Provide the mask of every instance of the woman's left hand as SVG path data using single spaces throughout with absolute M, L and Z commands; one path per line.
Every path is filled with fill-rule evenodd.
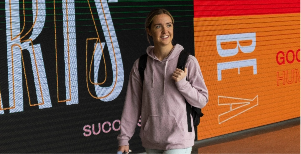
M 176 69 L 172 75 L 172 79 L 176 81 L 177 82 L 181 80 L 187 76 L 187 72 L 188 72 L 187 68 L 185 68 L 185 71 L 184 71 L 180 69 L 176 68 Z

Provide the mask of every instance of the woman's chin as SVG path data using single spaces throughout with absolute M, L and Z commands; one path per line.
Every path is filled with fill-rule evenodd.
M 163 46 L 173 45 L 172 44 L 172 42 L 170 41 L 161 41 L 163 42 L 159 42 L 158 45 Z

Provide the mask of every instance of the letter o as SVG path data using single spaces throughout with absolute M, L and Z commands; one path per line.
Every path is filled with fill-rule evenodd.
M 286 61 L 289 63 L 293 63 L 295 59 L 295 55 L 293 50 L 289 50 L 286 54 Z M 289 61 L 288 56 L 289 53 L 292 53 L 293 55 L 293 60 L 291 61 Z
M 296 59 L 299 63 L 300 61 L 300 60 L 298 56 L 298 53 L 300 53 L 300 49 L 299 48 L 296 52 Z
M 102 129 L 104 133 L 109 133 L 111 130 L 111 123 L 107 121 L 103 123 L 102 128 Z M 107 123 L 109 126 L 109 130 L 105 130 L 104 127 Z
M 112 129 L 115 131 L 119 131 L 120 129 L 120 120 L 115 120 L 112 124 Z M 119 126 L 116 130 L 115 126 L 115 123 L 118 122 L 119 124 Z
M 285 64 L 284 53 L 283 51 L 279 51 L 276 56 L 276 62 L 280 65 Z M 282 62 L 279 62 L 279 58 L 278 58 L 280 53 L 281 55 L 282 53 L 282 57 L 280 57 L 281 61 Z

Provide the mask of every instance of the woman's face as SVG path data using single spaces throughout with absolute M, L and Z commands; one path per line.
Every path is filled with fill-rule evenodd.
M 150 36 L 152 36 L 155 47 L 156 45 L 161 46 L 172 45 L 173 33 L 173 25 L 172 20 L 169 15 L 165 14 L 159 14 L 161 15 L 156 15 L 153 19 L 150 30 L 148 28 L 147 31 Z

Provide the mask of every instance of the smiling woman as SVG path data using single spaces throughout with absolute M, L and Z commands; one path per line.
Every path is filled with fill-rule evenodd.
M 141 114 L 141 125 L 140 136 L 143 146 L 148 154 L 155 153 L 189 154 L 191 152 L 195 137 L 195 130 L 189 131 L 189 128 L 193 127 L 193 123 L 189 120 L 190 114 L 186 112 L 187 106 L 191 105 L 198 108 L 203 108 L 208 101 L 208 93 L 198 62 L 195 57 L 190 55 L 187 60 L 184 70 L 176 68 L 180 54 L 185 48 L 178 44 L 173 45 L 172 42 L 174 35 L 174 20 L 171 14 L 166 9 L 155 9 L 149 13 L 146 19 L 145 26 L 148 41 L 152 40 L 154 46 L 149 46 L 146 51 L 146 66 L 141 75 L 139 74 L 141 69 L 139 64 L 141 59 L 136 60 L 130 74 L 125 102 L 121 120 L 121 128 L 120 135 L 118 135 L 119 145 L 118 151 L 125 152 L 129 152 L 129 139 L 133 136 L 138 119 Z
M 166 57 L 173 47 L 172 43 L 173 35 L 173 21 L 169 15 L 165 14 L 159 14 L 161 15 L 157 15 L 152 18 L 153 19 L 151 23 L 146 29 L 149 38 L 149 35 L 152 39 L 154 43 L 155 48 L 154 52 L 158 59 L 161 61 Z M 163 54 L 160 54 L 159 52 L 160 50 L 163 51 Z
M 173 30 L 174 19 L 170 13 L 167 10 L 163 9 L 155 9 L 150 13 L 146 19 L 145 26 L 145 28 L 147 35 L 148 42 L 151 44 L 149 37 L 153 41 L 155 49 L 154 48 L 154 53 L 158 59 L 162 61 L 169 53 L 173 47 L 172 43 L 173 35 Z M 161 53 L 158 51 L 162 51 Z
M 147 33 L 147 38 L 150 44 L 150 42 L 149 37 L 151 36 L 150 31 L 152 29 L 152 25 L 154 25 L 157 30 L 157 32 L 160 27 L 162 30 L 162 26 L 164 26 L 164 24 L 169 24 L 168 25 L 168 27 L 172 27 L 172 30 L 171 30 L 173 33 L 173 29 L 174 19 L 170 13 L 167 10 L 163 9 L 155 9 L 147 18 L 145 24 L 145 29 Z M 157 17 L 158 15 L 160 17 L 158 18 L 155 19 L 161 19 L 164 20 L 160 22 L 163 22 L 164 23 L 159 23 L 160 21 L 154 21 L 154 18 Z M 165 16 L 162 18 L 160 18 L 161 17 L 160 16 Z M 155 24 L 152 24 L 153 23 Z M 165 23 L 164 22 L 165 21 Z

